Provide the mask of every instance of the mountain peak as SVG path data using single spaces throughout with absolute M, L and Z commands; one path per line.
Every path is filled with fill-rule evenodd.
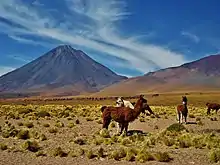
M 106 67 L 91 58 L 82 51 L 74 49 L 69 45 L 60 45 L 52 50 L 35 60 L 7 74 L 0 77 L 0 92 L 10 92 L 14 91 L 19 92 L 39 92 L 37 91 L 49 92 L 53 90 L 59 90 L 59 92 L 70 92 L 75 93 L 88 92 L 92 92 L 97 91 L 109 85 L 113 84 L 122 80 L 126 79 L 126 77 L 118 75 Z

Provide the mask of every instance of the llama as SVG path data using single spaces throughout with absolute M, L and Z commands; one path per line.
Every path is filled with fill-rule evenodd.
M 136 103 L 134 102 L 130 103 L 132 102 L 125 100 L 121 97 L 118 97 L 117 101 L 116 102 L 116 107 L 124 107 L 122 106 L 128 107 L 132 109 L 134 109 L 134 107 Z M 150 113 L 151 114 L 155 115 L 153 111 L 151 110 L 150 106 L 146 104 L 145 108 L 143 109 L 142 113 L 145 114 L 145 110 L 148 110 Z M 119 123 L 118 132 L 119 132 L 121 128 L 121 126 Z
M 185 119 L 185 123 L 187 123 L 187 116 L 188 112 L 187 103 L 187 97 L 186 96 L 182 96 L 182 105 L 178 105 L 177 108 L 177 119 L 179 123 L 183 123 L 183 116 Z M 182 120 L 182 122 L 179 121 Z
M 122 107 L 123 106 L 128 107 L 132 109 L 134 109 L 134 107 L 136 103 L 134 102 L 130 103 L 132 102 L 125 100 L 121 97 L 119 97 L 116 102 L 116 107 Z M 149 105 L 146 105 L 144 110 L 143 108 L 142 114 L 143 112 L 145 115 L 145 110 L 148 110 L 150 113 L 151 114 L 155 115 L 153 111 L 151 109 Z
M 207 109 L 207 115 L 209 115 L 211 110 L 216 110 L 216 115 L 217 113 L 220 108 L 220 104 L 214 103 L 206 103 Z
M 108 129 L 108 127 L 112 119 L 119 123 L 121 127 L 120 134 L 122 134 L 124 128 L 127 136 L 128 126 L 130 122 L 132 122 L 138 117 L 145 107 L 147 103 L 147 100 L 143 98 L 143 95 L 140 95 L 138 100 L 134 107 L 134 109 L 132 109 L 128 107 L 115 107 L 111 106 L 107 107 L 108 106 L 103 106 L 101 109 L 103 121 L 103 127 L 101 128 L 105 128 Z
M 129 101 L 125 100 L 121 97 L 118 97 L 118 98 L 116 102 L 116 107 L 122 107 L 123 106 L 128 107 L 132 109 L 134 109 L 134 105 Z

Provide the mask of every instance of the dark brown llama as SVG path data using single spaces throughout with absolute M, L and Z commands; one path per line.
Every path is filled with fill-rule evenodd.
M 209 115 L 211 111 L 211 110 L 215 110 L 216 111 L 216 115 L 217 113 L 220 108 L 220 104 L 216 103 L 206 103 L 207 109 L 207 115 Z
M 104 106 L 101 108 L 103 121 L 103 127 L 101 128 L 105 128 L 108 129 L 108 127 L 112 119 L 117 122 L 118 122 L 121 127 L 120 134 L 122 134 L 124 128 L 127 135 L 128 127 L 129 123 L 134 121 L 140 114 L 143 110 L 144 107 L 147 102 L 147 100 L 143 98 L 143 94 L 142 96 L 141 94 L 137 102 L 134 107 L 134 109 L 132 109 L 128 107 L 118 107 L 108 106 L 110 107 Z
M 179 123 L 183 123 L 183 116 L 185 120 L 185 123 L 187 123 L 187 117 L 188 113 L 187 102 L 188 101 L 186 96 L 182 96 L 182 105 L 178 105 L 177 108 L 177 119 Z M 181 119 L 182 122 L 180 122 Z
M 152 110 L 148 104 L 147 103 L 143 109 L 142 113 L 145 114 L 145 110 L 148 110 L 150 114 L 156 115 L 155 114 Z M 133 107 L 136 103 L 134 102 L 132 102 Z

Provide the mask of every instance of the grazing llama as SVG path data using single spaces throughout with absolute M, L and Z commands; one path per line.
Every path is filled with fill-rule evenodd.
M 101 128 L 105 128 L 108 129 L 108 127 L 112 119 L 120 124 L 121 126 L 120 134 L 122 134 L 124 128 L 127 136 L 128 126 L 130 122 L 132 122 L 138 117 L 145 107 L 147 103 L 147 100 L 143 98 L 143 95 L 140 95 L 138 100 L 134 107 L 134 109 L 132 109 L 128 107 L 124 107 L 104 106 L 101 109 L 103 121 L 103 127 Z
M 207 115 L 209 115 L 211 110 L 216 110 L 216 115 L 217 113 L 220 108 L 220 104 L 214 103 L 206 103 L 207 109 Z
M 125 100 L 121 97 L 118 97 L 117 101 L 116 102 L 116 107 L 124 107 L 122 106 L 128 107 L 132 109 L 134 109 L 134 107 L 136 103 L 134 102 L 130 103 L 132 102 Z M 146 105 L 144 110 L 143 108 L 142 114 L 143 112 L 145 115 L 145 110 L 148 110 L 150 113 L 151 114 L 155 115 L 153 111 L 151 109 L 149 105 Z
M 187 116 L 188 112 L 187 103 L 187 97 L 186 96 L 182 96 L 182 105 L 178 105 L 177 108 L 177 119 L 179 123 L 183 123 L 183 116 L 185 120 L 185 123 L 187 123 Z

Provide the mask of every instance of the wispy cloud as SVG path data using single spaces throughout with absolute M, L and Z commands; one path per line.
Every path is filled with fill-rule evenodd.
M 1 76 L 9 72 L 14 70 L 16 68 L 5 66 L 0 66 L 0 76 Z
M 32 58 L 18 54 L 14 54 L 12 55 L 8 55 L 7 57 L 14 60 L 24 63 L 28 63 L 32 61 L 34 59 Z
M 196 43 L 200 42 L 200 38 L 194 34 L 191 33 L 186 31 L 182 31 L 181 34 L 182 35 L 189 38 L 190 39 Z
M 19 42 L 27 44 L 39 46 L 38 45 L 45 47 L 50 48 L 54 46 L 55 46 L 55 44 L 51 44 L 46 42 L 41 41 L 37 41 L 29 39 L 25 39 L 27 38 L 12 35 L 8 35 L 9 37 Z
M 39 6 L 43 6 L 45 5 L 41 3 L 37 0 L 36 0 L 32 2 L 32 5 Z
M 40 44 L 41 41 L 35 41 L 24 38 L 23 35 L 35 36 L 47 38 L 64 43 L 94 51 L 100 54 L 105 54 L 121 58 L 127 61 L 126 67 L 130 68 L 134 68 L 144 73 L 154 68 L 163 68 L 182 64 L 185 60 L 182 54 L 170 51 L 170 50 L 158 45 L 148 44 L 140 41 L 138 35 L 134 36 L 126 36 L 121 33 L 122 29 L 117 26 L 117 23 L 129 17 L 132 13 L 127 11 L 127 6 L 126 1 L 112 0 L 105 1 L 101 0 L 64 0 L 68 13 L 63 13 L 63 17 L 59 19 L 47 10 L 43 11 L 37 7 L 30 6 L 18 0 L 2 0 L 0 4 L 0 16 L 16 24 L 20 24 L 23 28 L 11 27 L 7 30 L 3 30 L 2 32 L 9 34 L 10 37 L 20 42 L 31 44 Z M 40 45 L 46 45 L 44 43 Z

